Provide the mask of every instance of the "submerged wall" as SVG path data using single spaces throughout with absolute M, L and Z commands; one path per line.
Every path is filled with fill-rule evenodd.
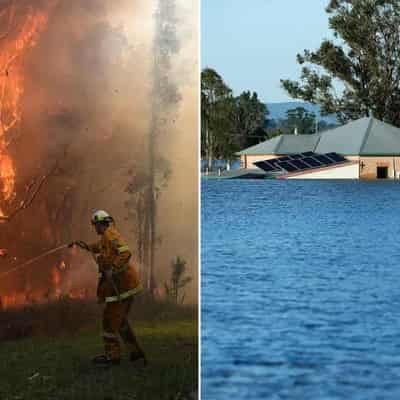
M 359 179 L 359 166 L 357 162 L 353 162 L 352 164 L 348 164 L 341 166 L 336 166 L 323 168 L 315 170 L 310 170 L 307 172 L 302 172 L 295 174 L 289 175 L 287 179 Z
M 360 179 L 378 179 L 378 167 L 385 168 L 387 169 L 387 179 L 392 179 L 395 177 L 399 180 L 400 170 L 400 157 L 368 156 L 360 157 Z
M 333 170 L 327 169 L 309 172 L 308 174 L 303 173 L 297 176 L 293 177 L 293 179 L 363 179 L 368 180 L 379 179 L 378 174 L 378 168 L 381 168 L 381 173 L 386 174 L 385 168 L 387 172 L 387 179 L 400 179 L 400 156 L 370 156 L 346 155 L 345 156 L 348 160 L 354 162 L 351 166 L 334 168 Z M 241 155 L 241 168 L 253 169 L 257 169 L 257 166 L 253 163 L 260 161 L 272 159 L 284 156 L 282 155 L 267 154 L 263 155 Z

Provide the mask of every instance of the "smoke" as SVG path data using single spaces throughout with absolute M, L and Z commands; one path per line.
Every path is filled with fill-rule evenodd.
M 156 127 L 158 148 L 163 150 L 161 156 L 168 160 L 172 173 L 162 194 L 157 209 L 158 225 L 163 235 L 157 258 L 159 262 L 157 271 L 160 278 L 165 279 L 170 270 L 170 261 L 178 255 L 186 260 L 190 275 L 194 278 L 193 291 L 189 294 L 192 301 L 197 301 L 198 223 L 198 181 L 197 177 L 198 165 L 198 96 L 199 78 L 197 53 L 198 35 L 197 26 L 198 17 L 197 2 L 185 2 L 181 0 L 161 1 L 158 11 L 159 35 L 155 47 L 161 49 L 161 58 L 157 64 L 155 75 L 158 79 L 156 90 L 164 93 L 159 102 L 158 118 Z
M 169 177 L 157 202 L 157 251 L 155 261 L 156 280 L 161 287 L 169 274 L 169 263 L 178 255 L 188 260 L 189 275 L 197 277 L 197 77 L 197 47 L 196 34 L 189 38 L 183 35 L 197 30 L 197 8 L 176 0 L 176 49 L 166 68 L 160 65 L 163 82 L 173 85 L 176 96 L 168 97 L 157 83 L 154 66 L 154 55 L 163 48 L 162 39 L 166 35 L 157 35 L 157 12 L 155 0 L 116 0 L 32 1 L 20 2 L 19 14 L 37 9 L 48 14 L 48 21 L 35 46 L 19 61 L 24 78 L 24 92 L 21 104 L 22 116 L 19 138 L 9 150 L 16 167 L 17 197 L 23 193 L 23 185 L 58 162 L 57 174 L 50 179 L 32 206 L 17 216 L 10 224 L 1 226 L 0 242 L 17 260 L 10 257 L 0 265 L 0 270 L 6 270 L 15 264 L 59 244 L 78 239 L 90 242 L 97 240 L 89 224 L 92 209 L 106 209 L 115 217 L 118 227 L 133 249 L 137 249 L 139 216 L 131 214 L 126 206 L 133 197 L 125 190 L 134 176 L 147 182 L 149 175 L 149 132 L 157 132 L 155 140 L 156 169 Z M 62 273 L 69 288 L 94 288 L 96 277 L 93 262 L 85 256 L 67 252 L 42 261 L 31 269 L 17 275 L 15 279 L 0 283 L 0 293 L 41 289 L 51 285 L 52 269 L 65 260 L 66 268 Z M 187 294 L 192 302 L 197 300 L 197 279 Z M 183 211 L 185 216 L 184 220 L 175 217 Z

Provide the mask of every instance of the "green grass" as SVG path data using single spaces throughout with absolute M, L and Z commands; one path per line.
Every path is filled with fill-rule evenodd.
M 197 346 L 197 320 L 196 313 L 176 309 L 163 305 L 148 307 L 152 312 L 152 317 L 134 323 L 135 331 L 148 356 L 149 365 L 145 368 L 130 363 L 126 353 L 120 365 L 107 368 L 94 367 L 90 361 L 93 356 L 102 352 L 101 329 L 83 327 L 73 333 L 60 329 L 57 335 L 51 337 L 40 334 L 17 340 L 0 342 L 1 355 L 0 360 L 0 400 L 39 400 L 86 399 L 119 400 L 148 399 L 167 400 L 192 399 L 197 398 L 197 365 L 198 361 Z M 47 315 L 43 308 L 40 315 Z M 25 311 L 20 311 L 22 318 Z

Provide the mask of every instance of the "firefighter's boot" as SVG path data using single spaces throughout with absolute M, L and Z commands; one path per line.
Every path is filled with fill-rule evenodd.
M 125 343 L 126 347 L 130 352 L 130 361 L 135 362 L 139 360 L 143 360 L 143 365 L 146 366 L 147 364 L 147 360 L 144 352 L 137 341 L 136 336 L 132 327 L 129 322 L 127 317 L 125 317 L 121 325 L 119 332 L 121 337 Z
M 134 351 L 130 353 L 130 360 L 131 362 L 135 362 L 141 360 L 143 360 L 143 366 L 147 366 L 148 362 L 145 353 L 141 350 L 137 351 Z
M 92 363 L 98 366 L 104 366 L 106 367 L 120 364 L 120 359 L 112 359 L 108 357 L 105 355 L 98 355 L 92 359 Z

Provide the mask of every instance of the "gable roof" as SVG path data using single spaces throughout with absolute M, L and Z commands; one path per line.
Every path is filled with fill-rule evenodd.
M 400 129 L 394 126 L 372 118 L 370 130 L 368 131 L 365 140 L 360 152 L 361 155 L 400 155 Z
M 282 135 L 282 140 L 276 152 L 276 154 L 282 155 L 287 154 L 292 154 L 305 152 L 309 151 L 313 151 L 320 139 L 321 134 L 289 135 Z
M 282 135 L 243 150 L 236 154 L 243 155 L 265 155 L 274 154 L 279 155 L 299 153 L 309 151 L 322 154 L 332 152 L 334 152 L 345 155 L 400 155 L 400 129 L 396 127 L 378 120 L 371 117 L 365 117 L 348 123 L 345 125 L 316 134 L 306 135 Z
M 320 134 L 300 135 L 284 134 L 250 147 L 238 153 L 240 155 L 257 155 L 274 154 L 279 155 L 299 153 L 309 151 L 313 151 L 320 137 Z
M 361 118 L 361 119 L 353 121 L 333 129 L 325 131 L 321 134 L 321 138 L 315 149 L 315 153 L 324 153 L 335 152 L 340 154 L 353 155 L 359 155 L 372 118 Z
M 252 146 L 237 153 L 237 154 L 242 155 L 249 154 L 254 155 L 275 154 L 281 140 L 284 135 L 280 135 L 273 138 L 260 143 L 256 145 Z

